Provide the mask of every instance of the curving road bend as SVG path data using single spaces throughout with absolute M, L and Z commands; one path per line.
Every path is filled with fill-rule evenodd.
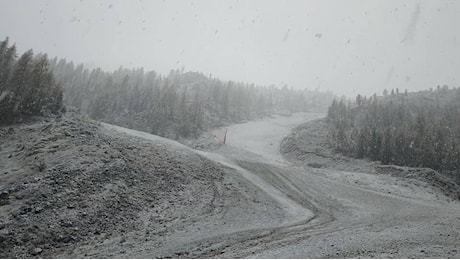
M 403 196 L 382 192 L 382 185 L 394 186 L 395 182 L 389 183 L 379 180 L 379 176 L 372 176 L 361 174 L 363 178 L 375 178 L 375 183 L 380 187 L 353 185 L 342 181 L 337 177 L 346 172 L 319 169 L 296 167 L 282 158 L 279 151 L 279 145 L 283 137 L 289 134 L 292 128 L 306 121 L 324 116 L 320 114 L 295 114 L 291 117 L 277 117 L 228 127 L 227 146 L 218 152 L 231 159 L 240 167 L 256 176 L 284 194 L 295 203 L 311 211 L 313 216 L 308 215 L 303 219 L 298 215 L 298 222 L 293 221 L 289 224 L 273 229 L 269 235 L 233 244 L 221 257 L 279 258 L 366 257 L 402 258 L 413 257 L 421 258 L 430 257 L 460 257 L 460 207 L 458 202 L 447 202 L 443 199 L 435 200 L 428 196 L 412 196 L 409 190 Z M 419 193 L 423 194 L 424 190 L 421 186 Z M 360 173 L 353 173 L 359 178 Z
M 416 187 L 418 196 L 414 196 L 412 191 L 405 188 L 404 180 L 397 179 L 390 181 L 375 175 L 320 169 L 298 167 L 283 159 L 279 151 L 279 145 L 283 137 L 289 134 L 292 128 L 306 121 L 322 117 L 322 114 L 297 113 L 290 117 L 277 117 L 253 121 L 228 127 L 227 144 L 216 151 L 210 152 L 196 151 L 204 156 L 236 171 L 278 203 L 285 216 L 283 220 L 276 225 L 271 224 L 261 227 L 241 229 L 187 242 L 187 257 L 226 258 L 344 258 L 406 258 L 449 257 L 460 258 L 460 204 L 455 201 L 446 201 L 441 194 L 435 198 L 422 195 L 427 192 L 423 187 Z M 343 181 L 345 175 L 368 180 L 366 185 L 361 185 L 357 182 L 352 183 Z M 400 193 L 396 195 L 385 191 L 385 184 L 393 189 L 397 187 Z M 225 129 L 221 129 L 214 134 L 222 139 Z

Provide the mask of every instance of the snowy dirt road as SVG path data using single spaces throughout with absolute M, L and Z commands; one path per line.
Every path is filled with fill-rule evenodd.
M 249 214 L 237 203 L 230 208 L 204 216 L 199 221 L 189 225 L 183 225 L 179 236 L 175 232 L 164 235 L 164 246 L 156 245 L 150 252 L 146 246 L 141 250 L 132 250 L 131 256 L 141 257 L 162 256 L 184 256 L 176 252 L 185 252 L 185 257 L 254 258 L 281 258 L 368 257 L 391 258 L 460 257 L 459 243 L 460 233 L 460 207 L 458 202 L 448 200 L 441 194 L 434 196 L 423 196 L 429 191 L 423 187 L 412 187 L 408 189 L 404 181 L 363 173 L 296 166 L 283 158 L 279 151 L 280 142 L 295 126 L 324 115 L 299 113 L 289 117 L 277 116 L 228 127 L 226 145 L 215 151 L 194 151 L 205 157 L 228 167 L 230 178 L 242 178 L 258 189 L 253 200 L 267 199 L 268 203 L 252 203 L 253 215 Z M 105 125 L 107 129 L 119 131 L 154 142 L 163 142 L 176 147 L 178 152 L 191 149 L 171 141 L 128 129 Z M 214 132 L 218 139 L 222 139 L 225 128 Z M 195 231 L 197 226 L 208 228 L 204 231 Z M 350 177 L 356 181 L 350 182 Z

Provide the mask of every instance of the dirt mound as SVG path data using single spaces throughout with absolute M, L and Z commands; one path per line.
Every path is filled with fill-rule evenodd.
M 290 135 L 284 138 L 280 146 L 280 150 L 284 157 L 294 162 L 304 166 L 342 171 L 347 171 L 367 173 L 378 173 L 401 178 L 418 180 L 426 183 L 439 190 L 447 196 L 453 199 L 460 199 L 460 186 L 451 178 L 445 174 L 426 168 L 417 168 L 403 167 L 391 165 L 380 165 L 380 162 L 372 162 L 365 159 L 358 159 L 347 157 L 335 152 L 327 143 L 327 134 L 328 132 L 326 118 L 322 118 L 305 123 L 293 129 Z
M 356 160 L 342 155 L 335 152 L 331 149 L 327 142 L 327 132 L 328 134 L 326 118 L 321 118 L 315 120 L 309 121 L 293 129 L 291 133 L 283 139 L 280 145 L 280 150 L 282 155 L 289 160 L 312 168 L 322 168 L 338 170 L 343 170 L 359 172 L 373 172 L 373 166 L 375 163 L 364 160 L 357 160 L 360 162 L 356 164 Z
M 451 198 L 460 200 L 460 187 L 453 180 L 430 168 L 415 168 L 402 166 L 390 165 L 377 165 L 375 168 L 377 173 L 384 174 L 388 174 L 392 176 L 407 178 L 422 180 L 439 189 L 446 195 Z
M 52 119 L 25 125 L 0 128 L 0 258 L 24 258 L 33 256 L 48 257 L 71 250 L 81 244 L 89 244 L 112 237 L 122 237 L 127 232 L 146 229 L 161 233 L 171 220 L 184 216 L 193 217 L 209 211 L 215 196 L 215 182 L 223 179 L 224 171 L 214 163 L 193 153 L 183 152 L 179 154 L 169 150 L 166 146 L 145 143 L 136 139 L 123 139 L 103 133 L 96 125 L 68 116 L 58 119 Z

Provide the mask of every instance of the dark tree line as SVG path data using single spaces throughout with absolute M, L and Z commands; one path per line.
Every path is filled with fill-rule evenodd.
M 272 114 L 276 112 L 290 113 L 299 111 L 326 110 L 333 97 L 331 93 L 323 93 L 318 91 L 294 90 L 285 86 L 281 89 L 274 87 L 263 87 L 231 81 L 226 82 L 195 72 L 185 72 L 181 70 L 173 70 L 167 75 L 161 75 L 153 71 L 144 72 L 143 68 L 137 69 L 129 69 L 121 68 L 112 72 L 106 72 L 99 68 L 91 70 L 85 69 L 83 65 L 74 66 L 74 64 L 63 59 L 59 61 L 55 58 L 51 62 L 51 67 L 56 78 L 64 87 L 64 103 L 78 108 L 81 113 L 89 115 L 93 119 L 148 132 L 174 139 L 196 137 L 209 127 L 219 126 L 243 121 Z
M 16 48 L 14 44 L 10 47 L 8 37 L 4 41 L 0 42 L 0 124 L 9 123 L 25 116 L 48 115 L 51 113 L 58 113 L 62 108 L 62 88 L 56 83 L 50 70 L 47 56 L 43 54 L 34 55 L 32 50 L 27 51 L 17 58 Z
M 439 87 L 435 90 L 402 94 L 397 91 L 391 91 L 390 95 L 386 90 L 383 97 L 374 96 L 369 98 L 358 95 L 354 102 L 344 100 L 334 100 L 328 111 L 329 133 L 329 142 L 339 152 L 359 158 L 367 158 L 380 161 L 385 164 L 391 164 L 415 167 L 428 167 L 436 170 L 460 173 L 460 89 L 450 89 L 446 86 Z

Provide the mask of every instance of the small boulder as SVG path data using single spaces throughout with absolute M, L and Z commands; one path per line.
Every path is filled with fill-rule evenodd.
M 37 247 L 35 248 L 31 251 L 32 256 L 33 255 L 38 255 L 42 253 L 43 251 L 43 249 L 39 247 Z

